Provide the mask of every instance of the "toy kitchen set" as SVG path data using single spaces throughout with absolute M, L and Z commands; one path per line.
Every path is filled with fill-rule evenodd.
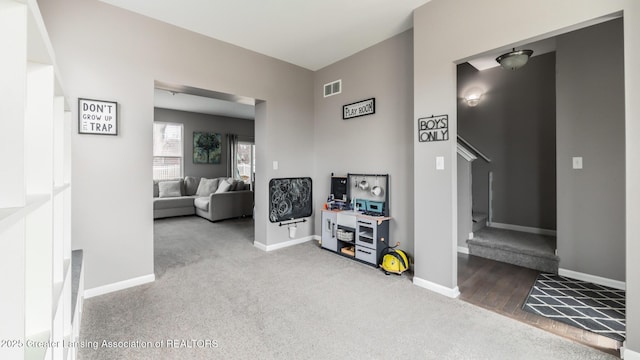
M 349 174 L 345 177 L 331 176 L 331 194 L 322 212 L 322 248 L 376 267 L 380 264 L 382 253 L 389 245 L 389 223 L 391 219 L 389 211 L 389 174 Z

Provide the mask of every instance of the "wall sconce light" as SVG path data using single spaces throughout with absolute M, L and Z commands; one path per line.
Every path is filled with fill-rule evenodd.
M 464 96 L 464 100 L 470 108 L 471 107 L 475 107 L 480 101 L 483 94 L 483 90 L 477 87 L 473 87 L 466 91 L 466 92 Z

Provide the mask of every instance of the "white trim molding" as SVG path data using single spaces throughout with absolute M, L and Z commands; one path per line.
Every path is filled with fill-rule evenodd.
M 84 290 L 84 299 L 90 298 L 125 289 L 153 282 L 155 281 L 155 274 L 150 274 L 142 276 L 122 281 L 106 285 Z
M 419 278 L 414 276 L 413 279 L 413 284 L 426 289 L 432 291 L 450 298 L 457 298 L 460 294 L 458 287 L 452 288 L 448 288 L 444 286 L 440 285 L 424 279 Z
M 457 154 L 464 158 L 466 161 L 471 162 L 477 159 L 477 157 L 470 151 L 458 142 L 457 145 Z
M 458 246 L 457 248 L 457 252 L 460 253 L 465 254 L 469 254 L 469 250 L 468 247 Z
M 640 353 L 635 351 L 630 350 L 626 348 L 626 341 L 622 343 L 624 344 L 620 350 L 621 359 L 628 360 L 640 360 Z
M 508 224 L 492 222 L 487 226 L 502 229 L 511 230 L 536 234 L 552 236 L 557 236 L 557 231 L 555 230 L 544 229 L 517 225 Z
M 268 252 L 271 251 L 304 243 L 308 241 L 316 239 L 317 235 L 312 235 L 305 237 L 291 240 L 271 245 L 267 245 L 254 241 L 254 246 L 261 250 Z
M 593 275 L 588 274 L 560 268 L 558 271 L 559 275 L 579 280 L 593 283 L 621 290 L 626 290 L 626 283 L 621 281 L 615 280 Z

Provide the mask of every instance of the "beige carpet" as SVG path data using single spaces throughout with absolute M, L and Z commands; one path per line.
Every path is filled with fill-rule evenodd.
M 154 283 L 86 300 L 80 339 L 98 347 L 80 349 L 79 359 L 427 359 L 576 359 L 615 359 L 615 357 L 564 339 L 455 299 L 450 299 L 412 285 L 409 276 L 385 276 L 381 271 L 320 249 L 315 241 L 267 253 L 252 246 L 253 228 L 250 218 L 212 223 L 196 216 L 155 221 L 156 279 Z M 129 347 L 147 345 L 152 347 Z

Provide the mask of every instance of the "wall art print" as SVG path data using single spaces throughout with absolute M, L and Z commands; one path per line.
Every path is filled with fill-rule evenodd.
M 193 164 L 221 164 L 221 151 L 222 139 L 221 134 L 212 132 L 193 132 Z

